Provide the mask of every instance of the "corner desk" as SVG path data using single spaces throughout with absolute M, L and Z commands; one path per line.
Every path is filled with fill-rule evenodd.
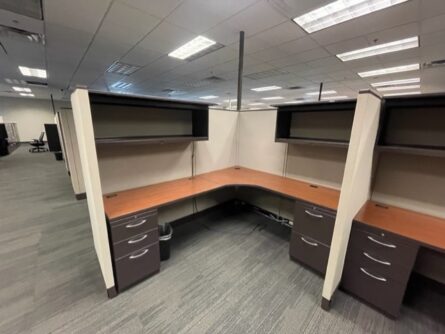
M 230 187 L 251 187 L 261 189 L 295 200 L 294 219 L 289 249 L 290 258 L 323 275 L 326 270 L 340 192 L 336 190 L 301 181 L 246 168 L 232 167 L 195 176 L 103 195 L 105 213 L 107 218 L 111 252 L 116 284 L 119 292 L 160 271 L 157 208 L 220 189 Z M 445 263 L 445 220 L 407 210 L 368 201 L 356 216 L 351 232 L 342 280 L 342 288 L 389 315 L 397 317 L 410 275 L 415 267 L 422 267 L 422 263 L 416 263 L 421 248 L 440 254 L 439 259 Z M 434 272 L 434 277 L 445 284 L 445 271 Z M 428 262 L 431 257 L 426 256 L 424 262 Z

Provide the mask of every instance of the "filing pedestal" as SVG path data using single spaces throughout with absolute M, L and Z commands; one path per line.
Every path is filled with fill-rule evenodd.
M 309 267 L 324 276 L 327 266 L 335 221 L 335 212 L 316 206 L 298 201 L 296 200 L 294 212 L 294 223 L 291 236 L 290 245 L 290 258 Z
M 113 261 L 116 284 L 119 292 L 158 272 L 160 268 L 159 237 L 157 212 L 155 209 L 118 219 L 110 220 L 108 225 L 110 240 L 110 244 Z
M 418 252 L 418 244 L 402 237 L 359 223 L 354 223 L 351 232 L 342 279 L 342 288 L 347 291 L 392 317 L 398 317 L 405 292 Z

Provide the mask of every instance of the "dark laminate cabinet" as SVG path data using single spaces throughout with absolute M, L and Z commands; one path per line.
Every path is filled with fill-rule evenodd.
M 327 145 L 339 147 L 348 147 L 356 104 L 356 100 L 344 100 L 346 101 L 326 102 L 313 102 L 295 105 L 278 105 L 276 124 L 275 141 L 299 144 L 312 145 Z
M 156 273 L 160 270 L 159 238 L 157 210 L 151 210 L 113 220 L 109 220 L 109 227 L 110 245 L 113 258 L 114 269 L 117 287 L 119 292 Z
M 406 287 L 414 265 L 419 247 L 417 243 L 393 234 L 359 223 L 354 223 L 351 233 L 345 263 L 342 280 L 342 288 L 390 316 L 397 317 L 405 294 Z
M 289 253 L 291 258 L 296 261 L 303 264 L 324 275 L 326 270 L 335 221 L 335 212 L 320 207 L 297 201 L 296 200 L 294 212 L 294 223 L 291 236 Z
M 90 92 L 89 96 L 96 144 L 164 144 L 208 140 L 208 132 L 209 104 L 195 101 L 186 101 L 149 97 Z

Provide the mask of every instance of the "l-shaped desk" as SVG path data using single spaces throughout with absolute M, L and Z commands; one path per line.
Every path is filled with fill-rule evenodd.
M 295 260 L 323 274 L 325 273 L 340 194 L 339 191 L 301 181 L 246 168 L 236 168 L 232 167 L 195 176 L 104 195 L 104 204 L 110 238 L 110 247 L 113 258 L 115 278 L 119 292 L 159 271 L 160 267 L 158 236 L 157 208 L 227 187 L 252 187 L 262 189 L 295 200 L 294 222 L 290 246 L 290 257 Z M 343 288 L 391 316 L 397 317 L 410 275 L 414 267 L 423 266 L 416 263 L 420 248 L 425 248 L 445 259 L 445 219 L 435 217 L 408 210 L 368 201 L 355 218 L 348 249 L 342 283 Z M 434 270 L 433 277 L 445 284 L 445 270 Z

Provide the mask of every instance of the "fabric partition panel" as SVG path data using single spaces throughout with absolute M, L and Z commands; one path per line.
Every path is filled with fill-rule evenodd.
M 85 194 L 85 187 L 82 168 L 80 158 L 79 148 L 73 115 L 71 108 L 64 108 L 66 109 L 59 108 L 58 112 L 60 116 L 60 123 L 64 136 L 61 138 L 64 140 L 65 156 L 74 192 L 76 195 Z
M 95 141 L 89 99 L 87 90 L 83 89 L 76 89 L 71 96 L 75 126 L 76 130 L 83 173 L 87 197 L 89 213 L 95 249 L 107 290 L 115 286 L 108 236 L 107 225 L 105 217 L 98 163 L 97 158 Z
M 353 125 L 341 190 L 340 199 L 335 224 L 326 274 L 323 289 L 323 300 L 322 305 L 330 301 L 341 280 L 346 252 L 353 220 L 355 216 L 369 198 L 371 182 L 374 151 L 379 124 L 381 103 L 381 99 L 370 92 L 361 92 L 358 96 Z

